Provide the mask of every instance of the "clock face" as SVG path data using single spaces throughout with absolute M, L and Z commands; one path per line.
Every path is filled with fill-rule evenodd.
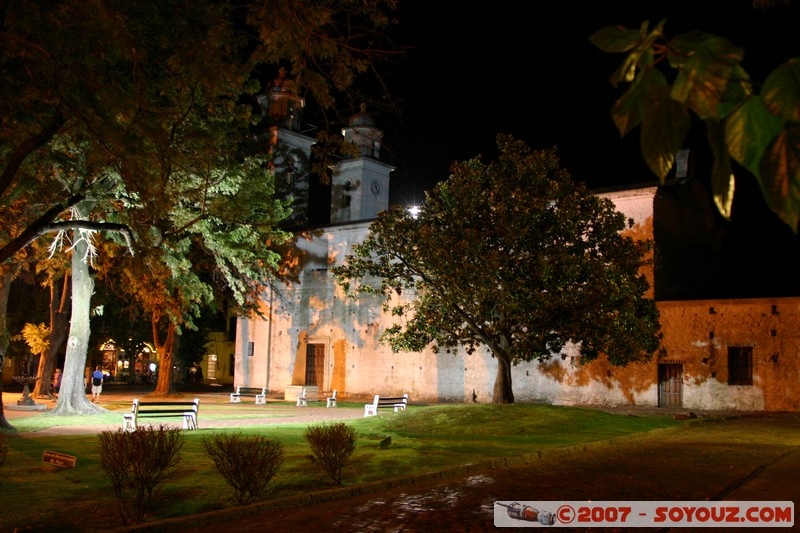
M 382 189 L 382 185 L 379 181 L 375 180 L 373 180 L 370 185 L 370 189 L 373 194 L 377 195 L 381 193 Z

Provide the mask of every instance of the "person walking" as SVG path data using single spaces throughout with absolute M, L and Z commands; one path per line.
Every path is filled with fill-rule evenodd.
M 97 366 L 91 376 L 92 378 L 92 403 L 99 403 L 100 395 L 102 391 L 104 376 L 100 366 Z

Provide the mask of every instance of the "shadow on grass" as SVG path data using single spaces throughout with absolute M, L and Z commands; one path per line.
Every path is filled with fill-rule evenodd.
M 348 421 L 358 433 L 356 450 L 344 472 L 344 485 L 350 485 L 401 476 L 417 475 L 462 464 L 568 446 L 677 426 L 683 423 L 664 416 L 632 417 L 585 409 L 520 404 L 507 406 L 480 405 L 442 405 L 412 408 L 407 411 Z M 56 436 L 0 432 L 9 451 L 3 471 L 3 515 L 0 519 L 0 529 L 10 531 L 17 528 L 35 531 L 59 523 L 64 531 L 90 531 L 90 527 L 105 528 L 119 526 L 110 483 L 99 465 L 99 445 L 97 435 Z M 155 504 L 149 511 L 148 520 L 195 514 L 231 506 L 231 492 L 216 472 L 212 462 L 202 451 L 201 440 L 217 431 L 233 431 L 229 429 L 204 429 L 187 432 L 180 467 L 158 490 Z M 302 436 L 307 424 L 295 423 L 239 428 L 234 431 L 243 434 L 265 435 L 285 445 L 286 462 L 272 483 L 268 498 L 277 498 L 331 487 L 331 481 L 307 459 L 310 451 Z M 36 416 L 16 419 L 13 424 L 21 431 L 33 431 L 53 425 L 120 425 L 121 415 L 129 404 L 120 402 L 119 409 L 102 415 L 75 417 Z M 252 412 L 242 413 L 237 405 L 215 404 L 204 411 L 201 403 L 201 418 L 214 416 L 222 418 L 252 417 Z M 72 455 L 78 458 L 75 468 L 59 469 L 41 462 L 44 449 Z M 268 410 L 260 409 L 259 416 L 270 416 Z M 93 507 L 76 502 L 94 502 Z M 388 436 L 392 444 L 382 446 Z

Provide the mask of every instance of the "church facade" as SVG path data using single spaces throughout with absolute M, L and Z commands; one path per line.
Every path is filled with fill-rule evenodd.
M 261 316 L 238 317 L 232 365 L 235 385 L 265 387 L 291 401 L 304 388 L 320 393 L 336 390 L 341 399 L 408 393 L 411 401 L 450 402 L 491 402 L 497 364 L 487 348 L 474 353 L 436 354 L 429 350 L 417 353 L 394 353 L 378 339 L 393 319 L 384 315 L 379 299 L 349 300 L 330 272 L 369 231 L 371 218 L 388 206 L 391 167 L 380 161 L 380 131 L 362 110 L 344 131 L 345 139 L 357 146 L 357 156 L 339 163 L 332 174 L 330 225 L 297 233 L 285 254 L 286 282 L 277 284 L 262 295 Z M 520 364 L 512 368 L 513 391 L 517 400 L 563 405 L 634 405 L 701 410 L 794 411 L 800 409 L 800 298 L 775 299 L 659 301 L 664 353 L 646 363 L 615 367 L 603 359 L 582 365 L 574 345 L 548 361 Z M 598 193 L 613 201 L 619 211 L 635 221 L 631 237 L 653 239 L 654 200 L 658 187 L 644 187 Z

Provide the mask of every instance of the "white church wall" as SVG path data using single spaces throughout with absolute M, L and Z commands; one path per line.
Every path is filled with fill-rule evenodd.
M 265 296 L 264 315 L 272 319 L 254 317 L 240 322 L 237 357 L 237 384 L 268 386 L 274 391 L 283 391 L 287 385 L 303 385 L 306 347 L 309 343 L 323 345 L 325 352 L 324 376 L 321 380 L 324 389 L 337 389 L 344 395 L 363 396 L 406 392 L 419 401 L 491 401 L 497 368 L 497 362 L 484 347 L 470 356 L 460 349 L 454 353 L 435 354 L 429 349 L 419 353 L 393 353 L 389 347 L 379 341 L 380 335 L 394 320 L 384 314 L 380 300 L 365 298 L 355 301 L 347 299 L 330 272 L 331 267 L 341 264 L 354 245 L 365 238 L 370 227 L 367 222 L 330 227 L 298 236 L 293 252 L 288 255 L 291 270 L 290 281 Z M 578 371 L 567 364 L 558 373 L 560 379 L 554 379 L 552 369 L 563 361 L 546 363 L 547 372 L 543 373 L 538 363 L 525 363 L 512 368 L 514 392 L 519 400 L 563 404 L 598 404 L 654 401 L 652 391 L 636 392 L 614 390 L 613 381 L 595 381 L 572 377 Z M 652 190 L 633 194 L 628 193 L 619 198 L 626 215 L 638 221 L 647 220 L 648 206 L 652 213 Z M 249 341 L 254 345 L 253 356 L 246 356 Z
M 323 390 L 337 389 L 343 398 L 387 394 L 408 393 L 414 401 L 491 402 L 498 363 L 484 346 L 468 356 L 463 350 L 435 355 L 430 348 L 420 353 L 395 353 L 378 339 L 395 318 L 385 315 L 377 298 L 347 299 L 330 272 L 368 234 L 369 224 L 363 223 L 330 227 L 298 236 L 294 249 L 286 254 L 290 281 L 265 294 L 262 309 L 265 319 L 255 317 L 240 321 L 236 345 L 236 385 L 268 386 L 273 392 L 304 383 L 307 345 L 318 344 L 324 351 L 323 375 L 320 379 Z M 771 410 L 796 409 L 800 401 L 798 374 L 800 305 L 794 300 L 659 302 L 666 354 L 662 358 L 620 368 L 611 366 L 605 358 L 585 365 L 578 364 L 578 350 L 571 345 L 563 358 L 557 357 L 545 362 L 524 363 L 511 368 L 515 400 L 562 405 L 634 405 L 655 406 L 659 405 L 659 364 L 681 364 L 682 408 L 707 409 Z M 637 223 L 634 234 L 646 238 L 652 235 L 652 204 L 655 188 L 606 194 L 623 214 Z M 731 386 L 726 382 L 727 348 L 731 343 L 751 343 L 754 347 L 754 377 L 752 386 Z M 716 342 L 717 363 L 707 363 L 712 342 Z M 709 341 L 709 331 L 715 331 L 715 341 Z M 254 355 L 247 355 L 251 341 Z
M 645 226 L 648 221 L 653 215 L 653 201 L 658 187 L 652 186 L 633 189 L 628 189 L 605 192 L 598 192 L 598 196 L 609 199 L 615 204 L 616 209 L 628 219 L 632 220 L 636 226 Z

